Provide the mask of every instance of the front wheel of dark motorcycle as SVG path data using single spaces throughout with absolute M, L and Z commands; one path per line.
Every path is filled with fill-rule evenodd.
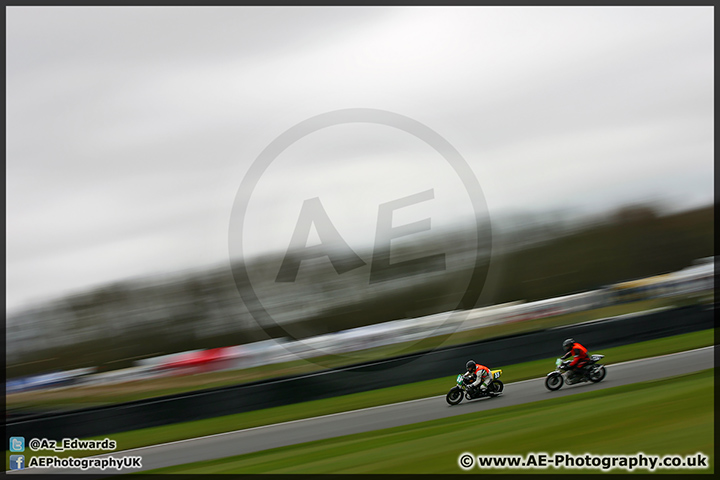
M 595 367 L 589 375 L 589 379 L 593 382 L 595 383 L 599 382 L 605 378 L 606 374 L 606 370 L 604 366 L 601 365 L 596 368 Z
M 559 389 L 563 384 L 563 378 L 561 374 L 557 373 L 553 373 L 546 377 L 545 384 L 546 388 L 551 391 L 555 391 Z
M 446 401 L 451 405 L 456 405 L 461 402 L 463 397 L 463 393 L 461 389 L 457 387 L 452 388 L 446 397 Z

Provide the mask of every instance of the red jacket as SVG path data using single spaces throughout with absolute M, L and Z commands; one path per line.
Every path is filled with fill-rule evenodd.
M 566 354 L 562 358 L 566 358 L 572 354 L 575 358 L 570 362 L 569 367 L 581 366 L 585 364 L 589 359 L 586 348 L 580 344 L 576 342 Z

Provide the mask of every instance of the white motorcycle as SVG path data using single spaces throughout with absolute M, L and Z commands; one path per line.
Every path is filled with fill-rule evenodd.
M 563 384 L 571 385 L 589 381 L 595 383 L 599 382 L 605 378 L 606 372 L 605 366 L 598 363 L 605 356 L 600 354 L 590 355 L 588 363 L 583 367 L 580 372 L 576 372 L 566 369 L 570 361 L 564 362 L 559 357 L 556 361 L 556 370 L 546 375 L 545 384 L 546 388 L 551 391 L 555 391 L 561 388 Z

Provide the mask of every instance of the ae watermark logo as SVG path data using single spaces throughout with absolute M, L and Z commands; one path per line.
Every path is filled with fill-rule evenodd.
M 305 354 L 309 360 L 322 363 L 364 348 L 398 343 L 398 352 L 410 350 L 413 343 L 425 340 L 424 346 L 435 346 L 427 341 L 457 324 L 463 310 L 475 306 L 484 285 L 491 256 L 491 233 L 489 216 L 480 184 L 462 155 L 438 133 L 416 120 L 392 112 L 370 109 L 347 109 L 325 113 L 300 122 L 276 137 L 256 158 L 238 188 L 230 220 L 229 249 L 236 286 L 250 315 L 269 335 L 294 341 L 294 353 Z M 422 317 L 442 315 L 444 319 L 399 330 L 397 338 L 388 338 L 388 333 L 368 334 L 369 330 L 351 330 L 359 326 Z M 340 331 L 343 335 L 322 335 Z

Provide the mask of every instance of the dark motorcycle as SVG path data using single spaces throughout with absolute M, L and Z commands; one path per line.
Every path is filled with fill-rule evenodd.
M 462 401 L 463 397 L 469 400 L 487 397 L 494 397 L 500 395 L 504 388 L 503 382 L 499 380 L 503 370 L 491 370 L 491 379 L 485 392 L 478 387 L 471 387 L 470 385 L 475 380 L 472 375 L 464 374 L 458 374 L 456 381 L 457 385 L 452 388 L 446 396 L 446 401 L 451 405 L 457 405 Z
M 571 361 L 563 362 L 561 358 L 556 360 L 556 370 L 546 375 L 545 385 L 548 390 L 553 391 L 560 389 L 563 384 L 571 385 L 589 381 L 595 383 L 599 382 L 605 378 L 606 372 L 605 366 L 598 363 L 604 356 L 599 354 L 590 355 L 588 363 L 578 372 L 568 370 L 568 365 Z

